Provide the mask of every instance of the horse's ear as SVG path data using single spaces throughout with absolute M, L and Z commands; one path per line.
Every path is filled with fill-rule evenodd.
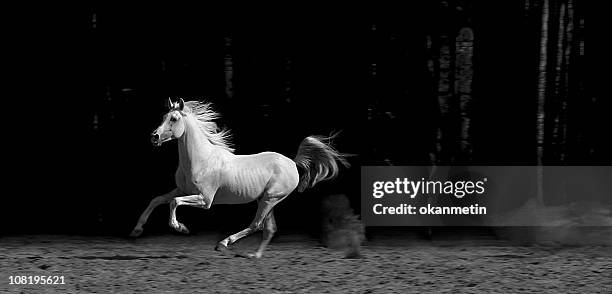
M 170 110 L 173 109 L 173 105 L 174 107 L 172 100 L 171 102 L 170 96 L 167 101 L 167 105 Z
M 179 105 L 178 109 L 181 111 L 183 111 L 184 107 L 184 103 L 185 103 L 183 99 L 181 98 L 180 97 Z

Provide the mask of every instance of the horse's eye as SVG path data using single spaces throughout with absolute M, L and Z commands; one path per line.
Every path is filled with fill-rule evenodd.
M 171 117 L 170 120 L 171 122 L 175 122 L 176 120 L 176 118 L 175 117 Z

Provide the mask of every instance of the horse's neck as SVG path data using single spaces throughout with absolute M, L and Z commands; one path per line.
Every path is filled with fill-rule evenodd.
M 192 118 L 185 117 L 185 130 L 183 135 L 179 140 L 178 149 L 179 147 L 179 167 L 185 172 L 195 173 L 206 167 L 209 163 L 214 155 L 215 146 L 211 143 L 208 140 L 198 127 L 196 121 L 195 123 Z

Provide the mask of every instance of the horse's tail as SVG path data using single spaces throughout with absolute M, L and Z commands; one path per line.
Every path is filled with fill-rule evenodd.
M 315 136 L 308 136 L 302 141 L 299 147 L 298 152 L 294 160 L 297 166 L 301 170 L 299 182 L 297 189 L 300 192 L 312 187 L 319 182 L 332 179 L 338 175 L 339 170 L 338 161 L 344 166 L 349 167 L 350 165 L 346 159 L 346 155 L 339 152 L 332 147 L 332 141 L 337 134 L 333 134 L 329 137 Z

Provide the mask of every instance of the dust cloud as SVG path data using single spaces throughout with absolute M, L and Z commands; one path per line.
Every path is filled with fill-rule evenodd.
M 522 244 L 531 245 L 576 246 L 612 246 L 612 208 L 601 203 L 593 202 L 577 202 L 554 206 L 541 204 L 535 198 L 527 201 L 522 207 L 489 220 L 491 225 L 497 226 L 496 231 L 499 237 L 508 239 Z
M 364 226 L 358 215 L 355 215 L 353 209 L 351 208 L 349 199 L 343 194 L 335 194 L 327 196 L 323 201 L 321 207 L 322 211 L 322 242 L 326 247 L 334 249 L 343 250 L 346 258 L 363 258 L 361 245 L 365 239 L 364 230 Z

